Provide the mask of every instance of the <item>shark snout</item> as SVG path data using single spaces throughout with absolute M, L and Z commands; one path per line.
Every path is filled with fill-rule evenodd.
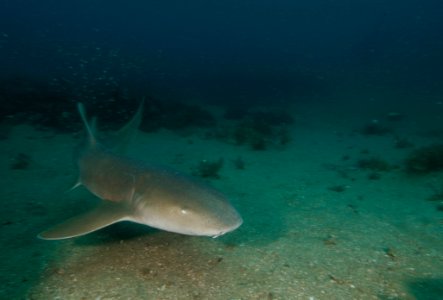
M 243 222 L 243 220 L 239 214 L 237 212 L 237 217 L 234 222 L 225 226 L 224 228 L 220 230 L 215 234 L 209 236 L 212 236 L 212 238 L 216 238 L 221 236 L 225 234 L 235 230 L 241 226 Z
M 228 207 L 230 208 L 218 219 L 218 222 L 214 222 L 213 224 L 212 233 L 206 234 L 209 236 L 216 238 L 230 232 L 235 230 L 241 226 L 243 222 L 243 220 L 239 213 L 232 207 Z M 212 227 L 208 226 L 208 229 Z

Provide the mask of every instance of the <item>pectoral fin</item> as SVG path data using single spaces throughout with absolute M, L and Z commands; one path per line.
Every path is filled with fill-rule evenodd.
M 105 227 L 114 223 L 128 219 L 129 213 L 125 206 L 119 203 L 109 202 L 104 201 L 93 209 L 84 213 L 74 217 L 43 232 L 38 235 L 39 238 L 47 240 L 55 240 L 71 238 L 87 234 Z

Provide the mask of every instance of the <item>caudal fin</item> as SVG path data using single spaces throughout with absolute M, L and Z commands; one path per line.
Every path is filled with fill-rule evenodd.
M 78 110 L 84 125 L 87 131 L 88 135 L 88 140 L 90 145 L 96 145 L 97 141 L 93 131 L 93 129 L 89 124 L 87 120 L 86 113 L 85 109 L 83 104 L 79 102 L 77 105 Z M 96 122 L 92 123 L 95 124 L 95 123 Z
M 80 215 L 74 217 L 43 232 L 38 235 L 39 239 L 50 240 L 57 240 L 70 238 L 85 235 L 89 233 L 100 229 L 120 221 L 129 219 L 129 213 L 122 203 L 112 203 L 104 201 L 95 208 Z
M 103 136 L 99 135 L 100 143 L 103 143 L 107 148 L 111 149 L 115 152 L 120 154 L 124 152 L 129 144 L 136 134 L 137 130 L 141 123 L 143 114 L 144 98 L 143 98 L 136 112 L 129 122 L 124 125 L 121 129 L 115 132 L 107 134 Z M 78 102 L 77 107 L 80 115 L 84 125 L 87 131 L 88 137 L 89 145 L 94 146 L 97 144 L 97 133 L 96 126 L 97 121 L 94 117 L 90 123 L 89 123 L 86 116 L 86 112 L 83 104 Z

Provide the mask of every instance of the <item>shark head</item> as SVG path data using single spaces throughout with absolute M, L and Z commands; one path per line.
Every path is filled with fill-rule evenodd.
M 170 188 L 150 189 L 141 195 L 135 197 L 133 207 L 135 207 L 135 211 L 133 215 L 133 221 L 171 232 L 190 235 L 217 237 L 236 229 L 241 225 L 243 221 L 240 215 L 223 194 L 190 178 L 184 177 L 171 176 L 167 173 L 163 173 L 160 177 L 162 184 L 166 183 Z M 158 199 L 158 201 L 152 201 L 152 199 Z

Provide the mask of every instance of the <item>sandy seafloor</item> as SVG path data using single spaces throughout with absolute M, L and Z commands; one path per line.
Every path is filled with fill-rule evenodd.
M 22 125 L 1 129 L 8 132 L 0 142 L 1 202 L 1 241 L 0 299 L 336 299 L 443 299 L 443 212 L 436 210 L 436 203 L 425 200 L 438 188 L 443 186 L 443 173 L 418 176 L 407 176 L 400 168 L 381 173 L 379 180 L 368 180 L 368 171 L 356 168 L 354 163 L 368 151 L 400 166 L 410 149 L 396 149 L 393 145 L 393 135 L 367 136 L 355 132 L 372 116 L 329 116 L 313 108 L 296 112 L 296 120 L 291 130 L 292 142 L 286 146 L 257 151 L 211 139 L 204 139 L 201 132 L 185 135 L 164 130 L 154 133 L 140 133 L 129 151 L 131 156 L 169 165 L 190 173 L 200 160 L 224 158 L 225 163 L 218 179 L 210 180 L 212 184 L 227 194 L 243 216 L 244 223 L 241 228 L 220 238 L 191 237 L 155 230 L 137 224 L 121 223 L 84 237 L 62 241 L 43 241 L 36 238 L 38 232 L 94 205 L 96 199 L 83 188 L 66 192 L 77 178 L 72 159 L 73 148 L 79 141 L 81 134 L 57 134 Z M 417 134 L 423 128 L 407 119 L 393 126 L 418 146 L 437 141 Z M 12 170 L 9 165 L 18 153 L 29 154 L 32 160 L 29 168 Z M 240 156 L 247 162 L 244 170 L 237 170 L 230 161 Z M 346 189 L 339 193 L 328 188 L 342 184 Z

